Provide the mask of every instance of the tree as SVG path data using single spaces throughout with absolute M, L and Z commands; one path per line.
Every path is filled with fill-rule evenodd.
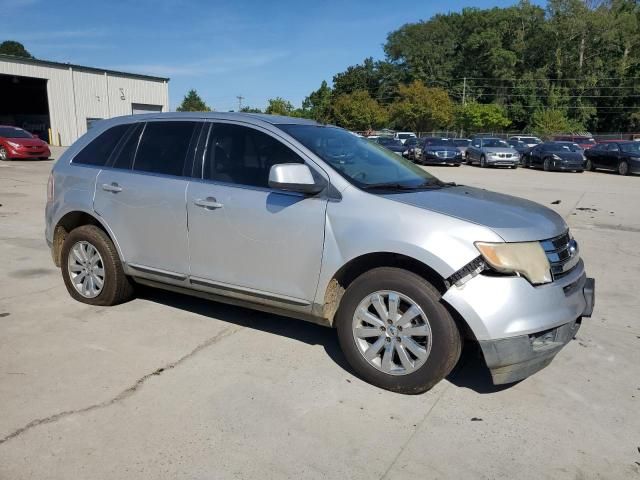
M 546 109 L 537 111 L 533 114 L 530 129 L 530 130 L 542 137 L 548 137 L 553 134 L 562 133 L 577 132 L 583 130 L 584 127 L 579 123 L 568 118 L 566 114 L 562 110 L 556 109 Z
M 268 100 L 268 105 L 266 109 L 265 108 L 265 113 L 275 115 L 291 116 L 295 113 L 295 109 L 293 105 L 287 100 L 281 97 L 276 97 Z
M 467 134 L 472 132 L 491 131 L 505 128 L 512 123 L 507 117 L 502 107 L 496 104 L 482 104 L 474 102 L 464 105 L 460 105 L 456 107 L 455 122 L 456 127 L 464 130 Z
M 207 112 L 212 111 L 201 98 L 198 94 L 195 89 L 191 89 L 184 98 L 180 106 L 176 110 L 180 112 Z
M 25 48 L 20 42 L 9 40 L 3 41 L 0 45 L 0 54 L 12 55 L 14 56 L 28 58 L 34 58 Z
M 440 88 L 427 87 L 421 82 L 417 80 L 407 85 L 401 85 L 398 89 L 398 100 L 391 107 L 391 116 L 396 127 L 418 132 L 425 132 L 449 126 L 453 122 L 454 105 L 446 91 Z
M 338 125 L 350 130 L 361 131 L 383 127 L 388 120 L 388 113 L 377 101 L 372 98 L 366 90 L 358 90 L 352 93 L 342 94 L 336 97 L 333 103 L 332 111 L 333 117 Z
M 332 90 L 328 86 L 327 81 L 322 81 L 321 85 L 319 89 L 310 93 L 308 97 L 305 98 L 302 104 L 302 112 L 303 116 L 313 119 L 321 123 L 329 123 L 331 120 L 331 108 Z
M 240 112 L 247 113 L 263 113 L 261 109 L 248 106 L 246 106 L 241 108 Z

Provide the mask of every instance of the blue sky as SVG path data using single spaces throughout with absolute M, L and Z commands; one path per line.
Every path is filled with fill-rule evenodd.
M 330 83 L 333 75 L 369 56 L 383 58 L 382 46 L 388 33 L 406 23 L 428 18 L 437 13 L 460 10 L 464 7 L 508 6 L 517 2 L 505 0 L 393 1 L 357 0 L 327 1 L 253 0 L 218 1 L 158 0 L 102 1 L 0 0 L 0 11 L 5 19 L 0 38 L 20 41 L 37 58 L 171 77 L 169 85 L 171 109 L 177 106 L 188 89 L 195 88 L 210 106 L 220 111 L 237 108 L 237 94 L 245 97 L 244 104 L 264 108 L 269 97 L 282 96 L 298 106 L 309 92 L 317 88 L 323 79 Z

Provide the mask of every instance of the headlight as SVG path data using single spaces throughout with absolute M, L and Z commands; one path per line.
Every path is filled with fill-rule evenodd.
M 497 157 L 500 155 L 496 152 L 489 152 L 488 155 L 492 157 Z
M 6 142 L 12 147 L 15 148 L 17 148 L 21 146 L 20 144 L 9 141 Z
M 498 272 L 519 274 L 525 277 L 533 284 L 542 284 L 551 282 L 552 280 L 549 261 L 540 243 L 536 242 L 506 243 L 494 243 L 476 242 L 475 245 L 478 249 L 487 263 Z
M 561 157 L 555 154 L 553 156 L 554 161 L 555 160 L 561 160 Z

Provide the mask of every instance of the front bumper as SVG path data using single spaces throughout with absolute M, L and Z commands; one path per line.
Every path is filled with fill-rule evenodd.
M 517 166 L 520 162 L 519 157 L 503 158 L 495 158 L 490 156 L 486 158 L 487 165 L 492 166 Z
M 564 171 L 580 171 L 584 170 L 584 163 L 571 163 L 559 161 L 553 161 L 551 165 L 551 170 Z
M 463 160 L 462 156 L 448 157 L 448 158 L 436 156 L 437 155 L 432 155 L 422 154 L 422 163 L 426 165 L 458 165 L 462 164 Z
M 493 276 L 480 274 L 460 286 L 452 286 L 442 298 L 460 314 L 470 327 L 479 343 L 495 384 L 508 383 L 520 380 L 545 367 L 565 344 L 574 336 L 582 318 L 592 316 L 595 296 L 595 280 L 586 277 L 582 261 L 566 276 L 549 284 L 535 287 L 522 277 Z
M 34 149 L 10 148 L 6 149 L 9 157 L 13 159 L 19 159 L 42 158 L 49 158 L 51 155 L 49 148 Z

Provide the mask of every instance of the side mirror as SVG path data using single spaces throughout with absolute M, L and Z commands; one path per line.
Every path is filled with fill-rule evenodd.
M 324 189 L 324 185 L 316 183 L 316 182 L 309 167 L 304 164 L 288 163 L 286 164 L 277 164 L 272 166 L 269 173 L 268 185 L 272 188 L 287 191 L 309 194 L 316 194 Z

